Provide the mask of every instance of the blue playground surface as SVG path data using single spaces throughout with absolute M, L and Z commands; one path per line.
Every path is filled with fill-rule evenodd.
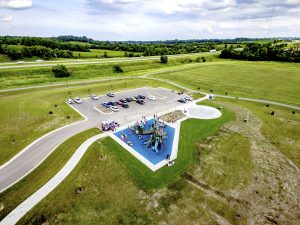
M 163 140 L 163 145 L 160 149 L 159 147 L 157 152 L 156 153 L 153 147 L 149 147 L 149 148 L 144 144 L 151 135 L 150 134 L 140 135 L 138 135 L 134 133 L 134 131 L 129 128 L 124 129 L 120 131 L 114 133 L 114 135 L 120 139 L 122 142 L 122 135 L 126 135 L 127 137 L 126 141 L 131 141 L 133 145 L 129 147 L 131 147 L 132 148 L 141 155 L 153 164 L 155 165 L 156 164 L 167 158 L 167 155 L 171 156 L 172 149 L 174 137 L 175 129 L 167 125 L 163 128 L 164 132 L 166 132 L 166 136 Z M 150 128 L 154 121 L 154 119 L 150 119 L 144 126 L 145 130 L 150 129 Z

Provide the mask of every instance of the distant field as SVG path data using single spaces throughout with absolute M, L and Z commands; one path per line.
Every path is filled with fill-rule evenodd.
M 154 70 L 162 68 L 167 68 L 173 66 L 178 66 L 190 63 L 188 59 L 190 58 L 195 60 L 196 56 L 179 56 L 181 57 L 171 59 L 170 57 L 168 64 L 164 64 L 160 63 L 159 59 L 152 59 L 141 61 L 114 62 L 98 64 L 82 65 L 72 65 L 66 66 L 73 72 L 73 76 L 66 78 L 55 78 L 51 71 L 51 67 L 35 67 L 29 68 L 7 69 L 0 69 L 0 89 L 11 87 L 20 87 L 28 85 L 35 85 L 56 82 L 62 82 L 78 80 L 85 80 L 95 78 L 105 78 L 115 77 L 130 76 L 134 75 L 141 74 Z M 199 54 L 199 56 L 205 56 L 208 61 L 221 60 L 214 54 L 208 54 Z M 114 73 L 112 69 L 113 65 L 120 65 L 124 71 L 124 73 Z
M 213 93 L 223 94 L 227 93 L 232 96 L 247 97 L 252 97 L 288 103 L 291 104 L 300 105 L 300 90 L 299 86 L 300 82 L 300 64 L 292 63 L 264 62 L 231 61 L 224 62 L 203 63 L 196 67 L 175 72 L 163 73 L 154 76 L 182 84 L 194 89 L 198 89 L 200 86 L 200 91 L 204 91 L 208 92 L 213 91 Z
M 99 58 L 103 57 L 104 53 L 106 52 L 109 58 L 110 57 L 124 57 L 125 51 L 119 51 L 109 50 L 95 49 L 91 49 L 91 51 L 89 52 L 82 52 L 74 51 L 73 53 L 74 57 L 85 58 Z M 135 55 L 138 54 L 142 54 L 140 53 L 134 53 Z

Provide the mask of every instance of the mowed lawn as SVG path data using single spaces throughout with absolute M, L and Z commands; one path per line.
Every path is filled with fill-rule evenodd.
M 108 57 L 124 57 L 125 51 L 116 51 L 112 50 L 98 49 L 90 49 L 90 52 L 85 52 L 73 51 L 73 53 L 74 57 L 85 58 L 99 58 L 103 57 L 104 53 L 106 52 Z M 141 53 L 134 53 L 135 55 Z
M 50 154 L 48 158 L 32 172 L 3 193 L 0 193 L 0 204 L 4 207 L 0 212 L 0 220 L 3 218 L 11 211 L 36 191 L 55 175 L 66 163 L 82 143 L 91 137 L 101 133 L 101 131 L 97 128 L 93 128 L 82 132 L 70 138 L 57 147 L 54 152 Z
M 198 89 L 199 86 L 201 91 L 210 92 L 212 89 L 213 93 L 223 94 L 227 93 L 232 96 L 249 97 L 272 100 L 274 101 L 287 103 L 300 106 L 300 64 L 292 63 L 268 62 L 258 62 L 236 61 L 227 61 L 225 62 L 202 63 L 196 68 L 192 68 L 176 72 L 165 73 L 156 75 L 156 77 L 174 81 L 194 89 Z
M 49 132 L 55 129 L 82 119 L 80 115 L 69 107 L 64 101 L 71 96 L 87 97 L 90 93 L 103 94 L 109 91 L 114 91 L 146 86 L 151 86 L 155 87 L 159 86 L 163 86 L 174 89 L 171 85 L 167 85 L 163 83 L 151 80 L 140 80 L 130 79 L 126 81 L 122 80 L 116 80 L 109 82 L 105 82 L 89 85 L 80 85 L 68 87 L 61 87 L 42 89 L 31 89 L 23 91 L 3 92 L 0 97 L 0 121 L 1 125 L 0 140 L 0 165 L 4 163 L 10 159 L 20 151 L 36 139 Z M 48 114 L 51 110 L 52 114 Z
M 43 200 L 21 220 L 20 224 L 37 223 L 42 223 L 48 221 L 55 224 L 63 223 L 66 224 L 92 224 L 96 223 L 101 224 L 158 224 L 158 221 L 166 219 L 167 214 L 156 214 L 161 208 L 153 209 L 149 208 L 150 199 L 142 197 L 147 194 L 164 187 L 175 179 L 182 179 L 179 175 L 192 167 L 196 160 L 195 155 L 196 143 L 208 136 L 216 134 L 216 133 L 224 123 L 234 119 L 234 114 L 224 108 L 224 113 L 222 117 L 214 120 L 202 120 L 190 119 L 182 123 L 180 138 L 179 153 L 175 165 L 171 167 L 163 167 L 154 173 L 141 163 L 117 143 L 110 138 L 106 138 L 93 144 L 89 149 L 79 164 L 66 180 Z M 167 195 L 163 198 L 159 200 L 160 207 L 164 210 L 168 210 L 170 202 L 174 204 L 181 195 L 174 197 Z M 208 220 L 207 215 L 203 214 L 196 217 L 200 219 Z M 76 191 L 80 188 L 80 192 Z
M 179 67 L 183 65 L 191 64 L 188 59 L 190 58 L 195 60 L 196 56 L 188 57 L 184 55 L 181 59 L 181 57 L 170 59 L 169 60 L 168 64 L 164 64 L 160 63 L 159 59 L 153 59 L 141 61 L 113 62 L 108 62 L 96 64 L 84 65 L 66 65 L 66 67 L 72 71 L 72 76 L 65 78 L 55 78 L 52 72 L 52 67 L 39 67 L 25 68 L 3 69 L 0 70 L 0 89 L 18 87 L 22 87 L 30 85 L 51 84 L 57 82 L 81 81 L 85 81 L 88 79 L 95 79 L 108 78 L 130 76 L 143 75 L 146 73 L 174 67 Z M 120 65 L 124 73 L 114 73 L 113 68 L 114 65 Z M 217 58 L 212 55 L 208 60 L 214 60 Z

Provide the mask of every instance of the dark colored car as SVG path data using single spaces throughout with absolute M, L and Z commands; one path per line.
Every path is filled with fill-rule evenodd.
M 144 105 L 145 103 L 142 99 L 138 99 L 135 101 L 139 104 Z
M 122 106 L 124 108 L 129 108 L 129 105 L 125 103 L 123 103 Z
M 125 99 L 120 99 L 119 101 L 123 103 L 127 103 L 127 100 Z
M 118 100 L 117 105 L 121 105 L 122 107 L 122 104 L 125 104 L 120 101 L 119 102 Z
M 137 98 L 140 99 L 145 99 L 145 96 L 143 95 L 138 95 Z
M 182 90 L 181 92 L 178 92 L 178 95 L 182 95 L 183 94 Z
M 186 103 L 186 99 L 182 98 L 183 99 L 179 99 L 178 102 L 185 103 Z
M 124 98 L 128 101 L 126 102 L 131 102 L 133 99 L 130 97 L 126 97 L 128 98 Z
M 112 97 L 116 96 L 112 93 L 107 93 L 107 96 Z
M 110 101 L 110 102 L 107 103 L 111 106 L 115 106 L 115 102 Z
M 103 102 L 102 105 L 103 106 L 107 108 L 109 108 L 111 105 L 107 102 Z

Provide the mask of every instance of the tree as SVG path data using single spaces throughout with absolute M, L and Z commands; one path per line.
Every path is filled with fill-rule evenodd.
M 162 55 L 160 58 L 161 63 L 167 64 L 168 62 L 168 56 Z
M 113 67 L 113 72 L 118 73 L 123 73 L 124 72 L 122 68 L 120 67 L 122 66 L 116 65 L 114 66 Z
M 206 62 L 206 58 L 204 57 L 202 57 L 202 62 Z
M 57 65 L 53 67 L 52 70 L 53 73 L 56 78 L 60 78 L 67 77 L 71 76 L 73 74 L 63 65 Z
M 107 52 L 104 52 L 103 56 L 104 58 L 108 58 L 108 56 Z
M 201 57 L 197 57 L 196 60 L 196 62 L 200 63 L 201 61 Z

